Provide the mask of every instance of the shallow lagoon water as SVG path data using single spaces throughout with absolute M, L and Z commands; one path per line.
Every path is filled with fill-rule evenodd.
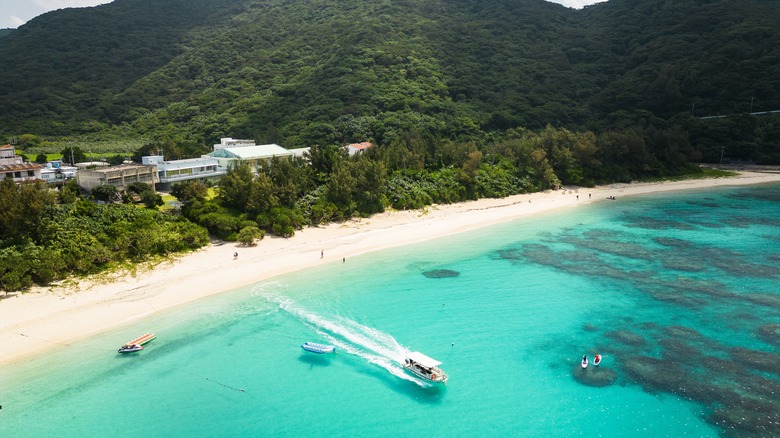
M 192 303 L 3 370 L 0 376 L 0 436 L 335 436 L 419 434 L 438 436 L 562 436 L 598 434 L 624 436 L 769 436 L 778 434 L 780 373 L 777 349 L 780 324 L 780 184 L 633 197 L 564 210 L 433 241 L 341 260 Z M 450 377 L 448 386 L 431 386 L 402 371 L 404 353 L 416 350 L 438 359 Z M 159 336 L 140 353 L 118 356 L 116 347 L 148 330 Z M 307 340 L 337 345 L 336 355 L 306 354 L 299 345 Z M 579 358 L 599 352 L 605 358 L 600 368 L 579 369 Z

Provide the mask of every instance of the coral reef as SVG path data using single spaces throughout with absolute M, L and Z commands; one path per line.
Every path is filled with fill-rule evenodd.
M 570 371 L 575 380 L 581 384 L 594 387 L 604 387 L 612 385 L 617 379 L 617 373 L 612 369 L 602 366 L 596 366 L 592 365 L 584 369 L 578 364 Z
M 445 278 L 456 277 L 460 275 L 458 271 L 442 269 L 443 270 L 434 270 L 423 272 L 423 275 L 429 278 Z

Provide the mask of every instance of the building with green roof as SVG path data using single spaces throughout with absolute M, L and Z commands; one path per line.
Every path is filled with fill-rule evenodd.
M 294 156 L 294 153 L 276 144 L 267 144 L 265 145 L 251 145 L 232 147 L 224 147 L 202 156 L 205 158 L 213 158 L 219 160 L 219 166 L 225 168 L 231 168 L 240 162 L 250 164 L 253 168 L 257 168 L 262 164 L 267 164 L 274 158 L 278 158 L 289 159 Z

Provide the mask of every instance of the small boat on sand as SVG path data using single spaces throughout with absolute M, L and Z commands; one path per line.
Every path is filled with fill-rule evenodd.
M 421 353 L 417 352 L 412 352 L 408 354 L 403 366 L 405 369 L 417 376 L 425 380 L 436 383 L 442 383 L 446 384 L 448 377 L 445 372 L 438 367 L 442 363 Z
M 149 342 L 156 338 L 156 335 L 147 333 L 133 340 L 128 342 L 121 347 L 118 351 L 120 353 L 128 353 L 138 351 L 144 348 L 143 345 Z
M 138 344 L 127 344 L 123 346 L 117 351 L 120 353 L 128 353 L 138 351 L 144 348 L 142 345 Z
M 300 346 L 306 351 L 315 353 L 319 354 L 334 353 L 336 348 L 335 346 L 310 342 L 306 342 Z

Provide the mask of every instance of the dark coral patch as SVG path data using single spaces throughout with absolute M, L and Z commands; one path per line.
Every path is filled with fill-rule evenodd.
M 646 340 L 640 335 L 626 330 L 619 330 L 606 333 L 606 336 L 616 341 L 626 345 L 637 346 L 643 346 L 646 344 Z
M 724 429 L 731 432 L 728 436 L 776 436 L 780 431 L 780 414 L 776 411 L 768 413 L 745 409 L 738 407 L 731 407 L 723 409 L 719 409 L 715 411 L 708 417 L 708 421 L 719 426 Z
M 598 366 L 590 366 L 584 369 L 583 370 L 579 364 L 572 369 L 572 375 L 578 383 L 588 386 L 597 387 L 606 387 L 612 385 L 617 379 L 617 373 L 613 370 L 609 368 Z
M 764 324 L 759 329 L 759 335 L 765 342 L 776 345 L 780 346 L 780 324 Z
M 458 271 L 451 270 L 442 269 L 444 270 L 434 270 L 423 272 L 423 275 L 429 278 L 447 278 L 456 277 L 460 275 Z
M 595 325 L 588 323 L 587 323 L 583 325 L 582 330 L 588 332 L 593 332 L 598 331 L 598 329 Z
M 522 259 L 523 256 L 519 249 L 508 249 L 506 250 L 501 250 L 497 251 L 500 258 L 510 260 L 517 260 Z
M 746 348 L 738 347 L 731 350 L 732 357 L 737 362 L 754 369 L 764 371 L 780 374 L 780 354 L 748 349 Z

